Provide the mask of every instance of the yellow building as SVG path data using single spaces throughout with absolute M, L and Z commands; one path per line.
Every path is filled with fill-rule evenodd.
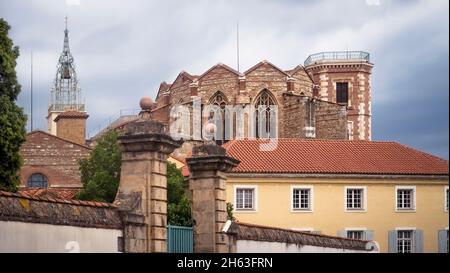
M 393 142 L 303 140 L 293 139 L 279 139 L 266 146 L 262 140 L 235 140 L 224 145 L 228 155 L 238 159 L 242 162 L 233 172 L 228 174 L 227 201 L 234 205 L 234 216 L 238 221 L 332 235 L 378 241 L 382 252 L 448 252 L 449 203 L 448 161 L 436 157 Z

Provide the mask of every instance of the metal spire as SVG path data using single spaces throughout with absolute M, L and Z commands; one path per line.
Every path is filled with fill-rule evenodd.
M 54 111 L 60 111 L 71 110 L 84 111 L 84 104 L 82 104 L 81 91 L 78 85 L 78 81 L 73 57 L 70 51 L 69 44 L 68 19 L 66 15 L 65 20 L 64 40 L 63 49 L 57 65 L 57 72 L 51 94 L 51 101 L 49 109 L 49 112 Z

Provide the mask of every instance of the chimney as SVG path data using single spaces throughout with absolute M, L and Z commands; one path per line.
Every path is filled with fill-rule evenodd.
M 89 116 L 87 113 L 78 111 L 66 111 L 60 114 L 53 120 L 56 124 L 56 136 L 60 137 L 65 139 L 82 145 L 86 145 L 86 120 Z

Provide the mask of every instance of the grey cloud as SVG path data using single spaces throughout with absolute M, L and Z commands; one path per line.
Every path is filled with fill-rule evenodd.
M 198 75 L 220 61 L 236 68 L 236 21 L 239 20 L 240 29 L 241 71 L 267 58 L 281 68 L 288 69 L 302 63 L 308 55 L 319 51 L 355 49 L 369 51 L 375 64 L 373 79 L 373 135 L 375 140 L 394 140 L 448 158 L 448 96 L 449 90 L 448 67 L 448 19 L 448 1 L 417 1 L 379 0 L 380 6 L 370 6 L 363 0 L 330 1 L 236 1 L 118 1 L 80 0 L 81 6 L 67 7 L 63 1 L 49 0 L 29 1 L 1 0 L 0 13 L 12 26 L 11 36 L 20 47 L 22 55 L 17 68 L 23 89 L 19 102 L 28 112 L 29 106 L 29 51 L 35 52 L 35 125 L 44 129 L 49 90 L 52 84 L 57 60 L 62 47 L 64 16 L 68 14 L 69 20 L 71 49 L 76 61 L 80 82 L 89 112 L 88 131 L 92 131 L 122 109 L 136 108 L 140 97 L 146 95 L 155 96 L 160 82 L 173 80 L 182 69 Z

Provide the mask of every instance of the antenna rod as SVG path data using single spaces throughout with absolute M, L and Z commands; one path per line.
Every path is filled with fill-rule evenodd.
M 239 21 L 237 21 L 237 69 L 239 73 L 240 71 L 239 56 Z
M 33 131 L 33 53 L 31 50 L 31 84 L 30 82 L 31 86 L 30 90 L 31 96 L 31 116 L 30 123 L 31 131 Z

